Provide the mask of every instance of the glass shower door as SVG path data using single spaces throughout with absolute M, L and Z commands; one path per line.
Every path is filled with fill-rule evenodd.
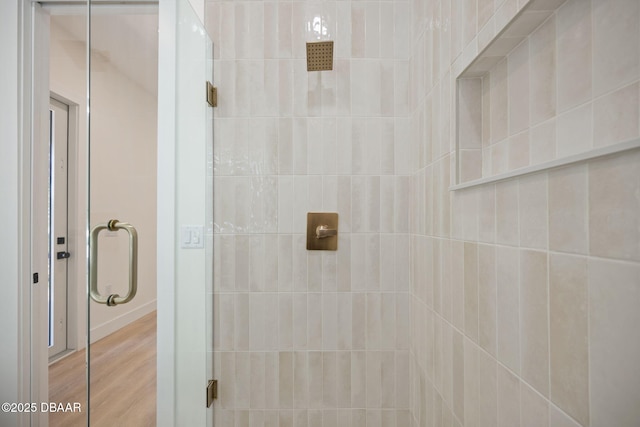
M 78 166 L 69 176 L 79 197 L 70 210 L 75 213 L 70 240 L 76 242 L 70 257 L 77 284 L 73 286 L 71 302 L 77 352 L 50 367 L 49 401 L 79 403 L 81 412 L 48 412 L 49 426 L 91 426 L 203 425 L 212 419 L 202 396 L 212 371 L 211 319 L 212 275 L 213 109 L 207 104 L 206 81 L 213 81 L 212 43 L 189 0 L 134 1 L 80 0 L 46 5 L 51 14 L 50 67 L 50 90 L 76 103 L 78 146 L 70 155 Z
M 153 427 L 156 423 L 156 235 L 158 71 L 158 5 L 116 4 L 91 0 L 89 4 L 88 31 L 89 58 L 88 69 L 87 201 L 89 266 L 87 309 L 87 360 L 89 408 L 89 425 L 96 426 L 131 425 Z
M 90 11 L 89 119 L 88 218 L 90 264 L 88 310 L 90 348 L 88 354 L 90 425 L 102 426 L 205 425 L 207 414 L 203 397 L 209 369 L 206 341 L 211 322 L 207 322 L 207 300 L 212 294 L 212 214 L 213 111 L 207 102 L 206 82 L 212 78 L 212 45 L 203 25 L 187 0 L 160 3 L 160 8 L 169 8 L 175 21 L 166 27 L 159 25 L 158 6 L 146 6 L 139 2 L 100 5 L 99 0 L 91 0 Z M 156 363 L 168 350 L 164 344 L 172 340 L 169 352 L 174 353 L 171 401 L 166 400 L 165 371 L 157 372 Z M 172 51 L 175 80 L 170 84 L 159 76 L 159 36 L 164 37 L 163 54 Z M 167 210 L 173 215 L 171 224 L 165 222 Z M 173 265 L 172 274 L 164 274 L 166 265 Z M 166 131 L 166 122 L 173 122 L 173 131 Z M 167 418 L 163 412 L 169 405 L 173 409 Z M 167 140 L 172 144 L 172 152 L 166 153 Z M 167 92 L 174 95 L 173 101 L 168 101 Z

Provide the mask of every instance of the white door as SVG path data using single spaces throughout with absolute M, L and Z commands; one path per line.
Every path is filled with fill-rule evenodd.
M 68 158 L 69 106 L 51 97 L 49 115 L 50 119 L 49 134 L 50 149 L 49 162 L 49 275 L 49 299 L 48 303 L 49 311 L 48 317 L 49 323 L 49 360 L 54 359 L 67 350 L 67 313 L 68 261 L 70 254 L 68 250 Z

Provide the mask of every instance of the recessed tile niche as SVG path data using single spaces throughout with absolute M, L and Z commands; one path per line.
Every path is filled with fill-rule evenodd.
M 457 103 L 456 180 L 452 190 L 483 184 L 640 147 L 639 112 L 640 97 L 639 74 L 634 62 L 640 62 L 637 40 L 627 40 L 617 36 L 615 30 L 591 21 L 591 2 L 556 0 L 531 0 L 465 69 L 457 78 Z M 601 77 L 598 68 L 603 56 L 625 62 L 631 56 L 631 64 L 617 78 Z

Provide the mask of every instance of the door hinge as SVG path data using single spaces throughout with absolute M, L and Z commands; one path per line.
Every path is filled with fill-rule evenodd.
M 217 107 L 217 88 L 210 83 L 208 80 L 206 83 L 206 97 L 208 104 L 212 107 Z
M 206 390 L 206 399 L 207 407 L 210 407 L 213 402 L 213 400 L 217 399 L 218 395 L 217 388 L 217 380 L 209 380 Z

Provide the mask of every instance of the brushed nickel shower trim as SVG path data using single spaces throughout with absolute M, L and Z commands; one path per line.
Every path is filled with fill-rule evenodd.
M 338 213 L 332 212 L 308 212 L 307 217 L 307 242 L 306 246 L 307 250 L 337 250 L 338 236 Z

